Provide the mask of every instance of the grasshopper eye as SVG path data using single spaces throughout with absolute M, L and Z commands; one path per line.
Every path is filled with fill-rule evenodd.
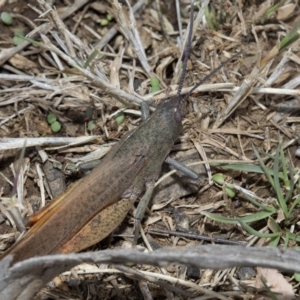
M 182 119 L 182 115 L 180 110 L 177 106 L 175 109 L 174 107 L 174 119 L 176 123 L 181 123 Z

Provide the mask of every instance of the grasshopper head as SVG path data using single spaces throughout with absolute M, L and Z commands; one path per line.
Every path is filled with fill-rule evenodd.
M 176 95 L 166 99 L 161 103 L 157 109 L 158 110 L 159 110 L 165 120 L 165 122 L 171 125 L 177 127 L 175 126 L 181 127 L 182 125 L 182 120 L 184 116 L 185 116 L 187 112 L 186 107 L 181 96 L 180 95 Z

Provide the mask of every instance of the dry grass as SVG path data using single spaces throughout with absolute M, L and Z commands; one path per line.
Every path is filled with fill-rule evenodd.
M 161 7 L 166 26 L 164 34 L 152 4 L 140 0 L 134 7 L 139 7 L 132 18 L 125 3 L 121 7 L 114 1 L 101 2 L 76 1 L 83 6 L 66 7 L 56 3 L 56 10 L 44 3 L 39 6 L 35 1 L 30 1 L 32 9 L 16 15 L 13 26 L 5 28 L 1 47 L 0 60 L 3 70 L 0 76 L 0 155 L 1 163 L 0 189 L 1 203 L 0 228 L 1 250 L 8 248 L 17 236 L 16 223 L 9 210 L 21 208 L 22 217 L 26 217 L 44 206 L 54 196 L 63 192 L 65 186 L 76 180 L 79 165 L 103 157 L 115 141 L 139 124 L 139 106 L 142 101 L 149 101 L 152 107 L 161 100 L 176 93 L 181 71 L 181 48 L 176 39 L 185 35 L 188 19 L 185 9 L 186 5 L 181 3 L 183 17 L 178 28 L 177 17 L 173 15 L 173 7 Z M 223 172 L 229 184 L 252 193 L 265 204 L 267 200 L 276 201 L 276 194 L 264 175 L 239 170 L 223 171 L 215 165 L 223 161 L 258 165 L 252 146 L 269 154 L 275 153 L 280 140 L 288 161 L 297 175 L 299 168 L 299 161 L 296 154 L 298 144 L 299 120 L 298 81 L 299 41 L 280 52 L 279 42 L 297 22 L 299 8 L 296 1 L 289 1 L 265 18 L 268 1 L 258 5 L 253 1 L 213 1 L 208 22 L 204 24 L 200 12 L 195 22 L 193 42 L 182 95 L 186 94 L 202 78 L 236 52 L 244 51 L 243 56 L 230 63 L 209 82 L 202 85 L 189 97 L 188 106 L 189 113 L 184 121 L 184 131 L 172 151 L 172 156 L 194 168 L 197 173 L 207 173 L 206 186 L 197 192 L 183 185 L 181 178 L 165 167 L 152 200 L 151 212 L 143 220 L 144 244 L 156 248 L 166 246 L 194 246 L 205 242 L 196 241 L 200 235 L 242 245 L 267 245 L 271 240 L 251 235 L 240 226 L 220 223 L 207 218 L 206 211 L 233 218 L 257 213 L 257 208 L 246 200 L 241 192 L 231 200 L 225 193 L 225 186 L 219 187 L 212 180 L 212 174 Z M 138 284 L 145 300 L 148 288 L 153 299 L 191 298 L 204 293 L 203 299 L 254 298 L 257 293 L 266 293 L 267 289 L 260 286 L 255 271 L 253 276 L 243 277 L 237 268 L 217 271 L 193 269 L 184 265 L 173 265 L 163 268 L 145 265 L 130 269 L 119 266 L 119 272 L 104 263 L 97 267 L 87 265 L 56 278 L 37 298 L 50 297 L 57 299 L 84 299 L 137 298 L 134 284 Z M 92 250 L 109 248 L 130 247 L 133 217 L 131 212 L 113 239 L 96 245 Z M 12 47 L 12 28 L 21 27 L 28 33 L 26 41 L 18 47 Z M 54 134 L 47 123 L 47 115 L 54 112 L 62 126 L 60 133 Z M 297 208 L 292 226 L 283 225 L 278 213 L 276 222 L 284 228 L 298 233 Z M 27 149 L 22 169 L 13 164 L 26 142 Z M 265 219 L 251 224 L 257 231 L 272 232 Z M 161 90 L 151 94 L 150 80 L 153 76 L 159 78 Z M 61 165 L 61 170 L 45 170 L 45 161 Z M 285 274 L 297 295 L 298 283 L 289 274 Z M 217 16 L 218 28 L 208 30 L 213 20 L 213 8 Z M 108 14 L 115 16 L 105 27 L 99 23 Z M 17 198 L 13 199 L 14 176 L 18 174 Z M 125 121 L 118 126 L 115 116 L 125 114 Z M 57 172 L 57 184 L 51 185 L 51 172 Z M 88 120 L 94 120 L 96 126 L 91 132 L 87 127 Z M 190 234 L 185 237 L 178 237 L 174 231 Z M 19 0 L 15 7 L 24 8 L 26 4 Z M 94 110 L 88 118 L 85 112 L 88 107 Z M 4 10 L 13 11 L 13 6 L 4 6 Z M 266 165 L 273 167 L 269 160 Z

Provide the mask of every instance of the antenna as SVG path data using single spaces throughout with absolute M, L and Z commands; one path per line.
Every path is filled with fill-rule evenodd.
M 241 51 L 235 54 L 224 62 L 222 63 L 215 69 L 209 74 L 205 76 L 202 80 L 193 87 L 185 96 L 182 101 L 183 102 L 190 96 L 193 91 L 194 91 L 205 82 L 211 78 L 213 76 L 221 69 L 231 61 L 235 59 L 237 57 L 245 53 L 245 51 Z
M 181 93 L 183 86 L 183 84 L 185 77 L 187 65 L 187 63 L 189 56 L 191 47 L 191 43 L 193 28 L 194 7 L 194 2 L 193 0 L 191 4 L 190 21 L 190 26 L 187 39 L 186 48 L 184 51 L 184 58 L 182 68 L 182 74 L 179 83 L 177 94 L 179 96 Z

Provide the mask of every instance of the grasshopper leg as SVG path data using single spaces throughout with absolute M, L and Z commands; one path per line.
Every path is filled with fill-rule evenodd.
M 165 161 L 166 162 L 173 166 L 175 168 L 183 173 L 189 177 L 195 180 L 197 180 L 199 177 L 199 175 L 191 169 L 185 166 L 177 161 L 172 159 L 169 157 L 167 157 Z
M 135 215 L 135 220 L 134 239 L 134 244 L 137 244 L 137 241 L 140 230 L 140 223 L 144 216 L 146 208 L 147 208 L 155 186 L 155 184 L 152 180 L 151 182 L 146 183 L 146 191 L 138 205 Z
M 129 211 L 132 207 L 135 199 L 123 199 L 118 202 L 110 206 L 103 210 L 99 213 L 87 224 L 65 244 L 59 249 L 59 253 L 67 253 L 78 252 L 97 243 L 102 240 L 114 231 L 122 222 L 125 218 Z

